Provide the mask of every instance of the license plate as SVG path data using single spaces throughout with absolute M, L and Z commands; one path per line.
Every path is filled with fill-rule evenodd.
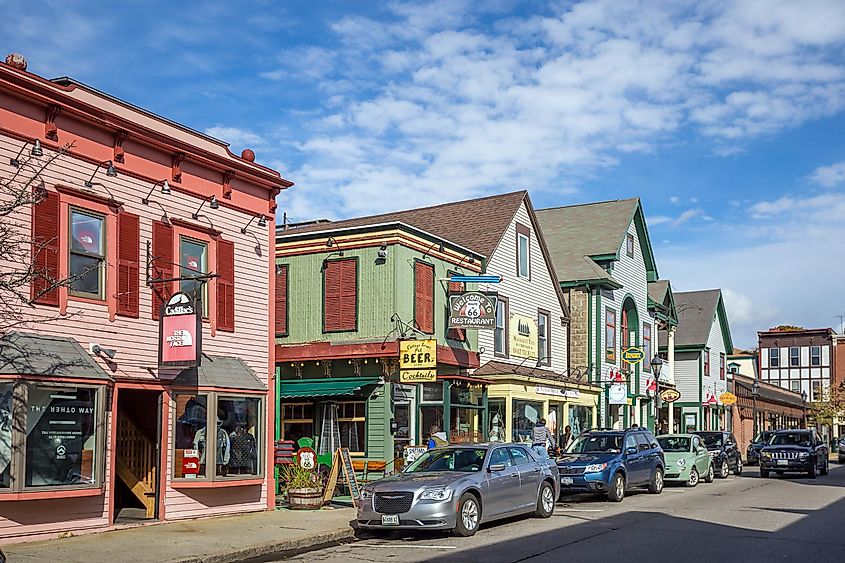
M 400 523 L 398 515 L 382 515 L 381 519 L 382 525 L 389 526 L 398 526 Z
M 562 477 L 561 480 L 561 484 L 564 485 L 572 485 L 573 483 L 573 479 L 570 477 Z
M 783 459 L 779 459 L 778 461 L 777 459 L 777 465 L 781 465 L 785 466 L 788 465 L 788 460 Z

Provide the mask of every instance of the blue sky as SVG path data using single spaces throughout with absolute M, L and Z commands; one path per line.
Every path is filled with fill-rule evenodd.
M 840 0 L 712 2 L 522 1 L 344 2 L 340 1 L 130 2 L 4 0 L 0 39 L 3 50 L 24 53 L 33 72 L 49 77 L 68 75 L 124 99 L 230 142 L 234 153 L 250 146 L 262 162 L 280 169 L 296 186 L 280 196 L 280 207 L 293 221 L 351 216 L 529 188 L 535 208 L 639 195 L 643 201 L 661 276 L 671 279 L 676 290 L 723 287 L 736 345 L 754 346 L 756 331 L 779 323 L 835 327 L 845 307 L 841 288 L 845 265 L 845 4 Z

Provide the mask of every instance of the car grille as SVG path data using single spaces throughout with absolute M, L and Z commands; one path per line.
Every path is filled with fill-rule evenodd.
M 414 492 L 384 492 L 382 493 L 375 493 L 374 498 L 374 509 L 377 513 L 392 514 L 401 514 L 409 511 L 413 502 Z
M 559 475 L 566 476 L 576 475 L 580 475 L 584 474 L 585 467 L 579 467 L 559 466 Z
M 771 452 L 772 459 L 784 459 L 788 460 L 793 459 L 799 459 L 799 452 Z

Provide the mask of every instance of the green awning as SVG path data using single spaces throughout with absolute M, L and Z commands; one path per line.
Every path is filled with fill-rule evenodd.
M 285 380 L 281 381 L 280 399 L 315 397 L 346 396 L 358 394 L 364 387 L 378 384 L 380 378 L 368 377 L 356 377 L 352 378 L 330 378 Z

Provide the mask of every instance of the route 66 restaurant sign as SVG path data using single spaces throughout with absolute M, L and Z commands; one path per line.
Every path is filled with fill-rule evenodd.
M 478 292 L 466 292 L 456 295 L 449 295 L 449 328 L 466 329 L 495 329 L 495 321 L 497 297 Z
M 436 381 L 436 359 L 437 341 L 433 339 L 427 340 L 404 340 L 399 342 L 400 359 L 399 357 L 400 383 L 419 383 Z
M 159 333 L 159 366 L 187 368 L 199 366 L 201 362 L 201 341 L 202 337 L 201 322 L 201 309 L 195 299 L 187 293 L 177 292 L 161 307 Z

